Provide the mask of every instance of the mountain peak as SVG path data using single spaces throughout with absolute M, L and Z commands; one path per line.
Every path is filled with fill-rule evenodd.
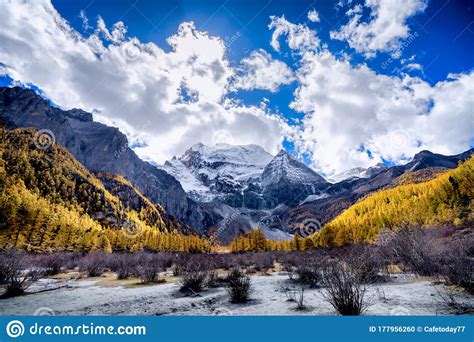
M 298 160 L 282 148 L 279 152 L 270 162 L 265 168 L 262 177 L 263 185 L 266 186 L 270 184 L 278 183 L 281 179 L 285 179 L 285 180 L 295 184 L 326 183 L 323 177 L 322 177 L 303 163 Z
M 418 159 L 434 155 L 434 153 L 428 150 L 423 150 L 415 154 L 413 159 Z

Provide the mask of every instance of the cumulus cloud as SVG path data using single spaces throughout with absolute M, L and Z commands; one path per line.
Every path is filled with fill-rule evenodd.
M 407 63 L 405 67 L 409 70 L 416 70 L 421 71 L 423 70 L 423 66 L 421 64 L 417 63 L 409 63 L 408 65 Z
M 35 84 L 54 102 L 65 108 L 79 107 L 96 113 L 95 118 L 120 128 L 125 132 L 141 157 L 160 163 L 182 152 L 197 142 L 208 144 L 223 142 L 238 144 L 258 144 L 275 154 L 286 134 L 300 152 L 310 154 L 314 168 L 329 175 L 357 166 L 370 166 L 383 159 L 399 164 L 422 149 L 447 154 L 459 153 L 469 148 L 473 140 L 474 72 L 454 75 L 433 86 L 419 78 L 406 75 L 390 76 L 377 73 L 364 64 L 354 65 L 344 58 L 337 58 L 320 44 L 317 34 L 305 25 L 288 22 L 284 17 L 271 17 L 272 45 L 275 50 L 280 51 L 280 39 L 284 37 L 290 49 L 294 50 L 300 67 L 295 74 L 282 62 L 273 59 L 263 50 L 255 51 L 234 71 L 226 56 L 226 46 L 221 39 L 198 30 L 192 22 L 183 22 L 167 41 L 171 48 L 169 52 L 152 43 L 145 43 L 128 35 L 125 23 L 121 22 L 111 25 L 100 18 L 89 35 L 78 33 L 61 17 L 48 1 L 31 1 L 0 2 L 0 73 L 6 73 L 17 82 Z M 298 125 L 289 127 L 281 117 L 268 111 L 265 100 L 260 106 L 247 106 L 226 96 L 232 88 L 277 90 L 279 85 L 289 83 L 294 78 L 298 85 L 291 108 L 304 114 Z M 369 51 L 375 52 L 392 44 L 374 44 Z M 372 26 L 382 12 L 380 4 L 377 14 L 367 25 Z M 368 0 L 367 5 L 380 2 Z
M 367 21 L 363 20 L 362 8 L 359 4 L 348 10 L 349 21 L 337 31 L 331 31 L 331 39 L 346 40 L 350 47 L 354 48 L 357 52 L 362 53 L 367 57 L 374 57 L 378 51 L 389 52 L 396 51 L 400 46 L 400 42 L 409 36 L 410 32 L 407 22 L 409 18 L 424 11 L 427 7 L 426 0 L 407 0 L 402 3 L 397 0 L 366 0 L 364 6 L 370 10 L 370 15 Z
M 308 12 L 308 18 L 311 22 L 315 23 L 320 21 L 320 19 L 319 15 L 317 11 L 313 9 Z
M 175 34 L 166 39 L 172 50 L 167 52 L 153 43 L 144 43 L 136 38 L 128 36 L 125 22 L 114 23 L 111 28 L 99 17 L 96 29 L 87 36 L 76 31 L 62 18 L 48 0 L 0 2 L 0 61 L 4 66 L 2 70 L 16 81 L 38 86 L 48 98 L 65 108 L 78 107 L 98 113 L 94 116 L 106 123 L 115 125 L 124 130 L 133 142 L 139 142 L 136 152 L 142 157 L 157 162 L 162 162 L 176 154 L 180 154 L 197 141 L 212 145 L 212 132 L 219 130 L 226 133 L 237 144 L 259 144 L 271 152 L 276 152 L 281 145 L 286 123 L 278 116 L 258 107 L 246 106 L 226 99 L 230 81 L 234 73 L 226 56 L 226 47 L 221 39 L 198 30 L 192 22 L 181 23 Z
M 473 138 L 474 106 L 474 73 L 454 75 L 447 80 L 432 86 L 421 79 L 405 75 L 401 77 L 378 74 L 365 65 L 353 66 L 349 61 L 337 58 L 328 51 L 317 53 L 306 53 L 302 60 L 302 66 L 297 75 L 300 85 L 296 92 L 296 97 L 291 105 L 295 110 L 306 113 L 301 130 L 293 137 L 300 151 L 310 153 L 316 169 L 330 175 L 358 166 L 367 167 L 385 159 L 397 164 L 401 163 L 421 150 L 426 149 L 439 153 L 452 154 L 463 152 L 469 148 Z
M 311 50 L 316 50 L 320 44 L 320 40 L 315 31 L 309 29 L 305 24 L 295 24 L 286 20 L 284 16 L 279 17 L 275 16 L 270 16 L 271 21 L 268 27 L 272 30 L 273 29 L 271 44 L 275 51 L 280 51 L 280 44 L 279 40 L 281 36 L 286 36 L 286 41 L 290 49 L 299 51 L 299 52 Z
M 249 58 L 242 59 L 238 74 L 233 83 L 233 88 L 246 90 L 261 89 L 268 90 L 275 93 L 282 84 L 289 84 L 294 80 L 293 71 L 283 62 L 278 60 L 274 60 L 270 54 L 262 49 L 260 49 L 252 52 Z
M 319 49 L 302 51 L 299 62 L 301 66 L 296 73 L 298 85 L 291 108 L 304 114 L 299 126 L 292 131 L 291 139 L 299 153 L 310 156 L 315 169 L 329 176 L 354 167 L 369 167 L 385 159 L 399 165 L 421 150 L 426 149 L 439 153 L 452 154 L 463 152 L 471 146 L 473 140 L 474 104 L 474 72 L 456 75 L 451 75 L 448 79 L 433 86 L 421 79 L 404 74 L 400 76 L 391 76 L 377 73 L 365 64 L 353 65 L 345 54 L 338 58 L 324 47 Z M 316 32 L 305 32 L 305 36 L 315 36 Z M 296 24 L 286 23 L 290 27 Z M 413 62 L 413 57 L 407 60 Z

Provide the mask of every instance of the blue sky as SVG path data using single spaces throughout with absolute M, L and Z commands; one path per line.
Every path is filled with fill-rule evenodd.
M 125 22 L 130 35 L 139 37 L 142 42 L 153 42 L 165 49 L 171 48 L 166 43 L 166 38 L 174 34 L 182 21 L 194 21 L 198 29 L 207 31 L 212 35 L 230 39 L 238 32 L 241 34 L 236 43 L 230 45 L 228 52 L 231 62 L 236 64 L 251 51 L 260 48 L 267 48 L 274 57 L 286 60 L 289 65 L 295 62 L 291 57 L 287 56 L 289 48 L 285 47 L 281 53 L 276 53 L 268 48 L 272 33 L 268 28 L 270 15 L 284 16 L 291 22 L 308 24 L 310 28 L 317 30 L 318 34 L 333 52 L 343 51 L 353 55 L 355 62 L 367 62 L 372 69 L 382 73 L 395 74 L 400 71 L 400 60 L 390 63 L 387 68 L 381 67 L 390 55 L 383 53 L 368 61 L 354 52 L 346 43 L 330 39 L 329 32 L 345 22 L 345 8 L 337 8 L 337 1 L 324 0 L 306 1 L 275 0 L 271 1 L 240 0 L 214 1 L 207 0 L 201 1 L 152 1 L 142 0 L 94 1 L 88 0 L 66 1 L 52 1 L 56 9 L 77 31 L 83 31 L 83 24 L 79 16 L 80 11 L 84 10 L 91 23 L 100 15 L 107 23 L 114 23 L 121 20 Z M 445 79 L 448 74 L 470 71 L 473 67 L 474 43 L 474 2 L 467 0 L 430 0 L 426 10 L 409 19 L 410 27 L 420 35 L 404 52 L 408 55 L 416 55 L 419 63 L 426 66 L 423 76 L 432 84 Z M 307 14 L 310 9 L 316 9 L 322 19 L 318 24 L 308 21 Z
M 323 94 L 324 89 L 311 93 L 313 79 L 323 76 L 315 72 L 302 75 L 300 70 L 305 70 L 324 61 L 323 56 L 309 58 L 312 49 L 293 49 L 284 41 L 291 36 L 286 32 L 279 37 L 280 52 L 270 45 L 275 29 L 269 29 L 270 16 L 283 17 L 291 24 L 300 25 L 314 34 L 321 42 L 315 55 L 327 50 L 334 67 L 346 70 L 349 82 L 356 82 L 364 75 L 359 66 L 365 66 L 373 80 L 371 86 L 377 87 L 377 97 L 382 91 L 382 87 L 390 87 L 383 78 L 384 74 L 390 77 L 396 87 L 400 87 L 401 94 L 383 96 L 402 98 L 416 92 L 412 104 L 397 103 L 386 105 L 392 120 L 398 113 L 393 107 L 407 108 L 428 106 L 428 118 L 431 112 L 438 115 L 436 104 L 440 103 L 439 110 L 446 107 L 441 101 L 452 101 L 448 85 L 458 86 L 447 77 L 451 74 L 471 75 L 474 64 L 474 2 L 467 0 L 409 0 L 393 10 L 393 18 L 406 15 L 401 22 L 408 31 L 412 40 L 402 35 L 392 41 L 398 48 L 377 48 L 371 51 L 357 51 L 353 44 L 356 39 L 374 40 L 378 38 L 352 32 L 350 27 L 343 38 L 334 38 L 334 32 L 341 32 L 350 19 L 349 11 L 355 11 L 360 4 L 358 29 L 362 30 L 379 15 L 364 0 L 340 1 L 319 0 L 313 1 L 145 1 L 101 1 L 81 0 L 77 1 L 53 1 L 52 5 L 71 28 L 86 38 L 97 33 L 97 22 L 100 17 L 111 32 L 113 23 L 122 22 L 128 30 L 123 42 L 135 37 L 143 44 L 152 42 L 169 54 L 173 49 L 167 42 L 168 37 L 175 35 L 181 23 L 193 21 L 197 31 L 207 32 L 207 36 L 220 38 L 225 45 L 225 57 L 231 69 L 237 70 L 245 58 L 262 49 L 274 60 L 285 63 L 295 75 L 293 82 L 282 82 L 275 92 L 256 86 L 249 89 L 241 88 L 224 94 L 226 99 L 238 101 L 242 106 L 262 107 L 262 99 L 266 98 L 266 111 L 283 119 L 288 126 L 280 134 L 282 145 L 310 165 L 324 173 L 333 173 L 346 166 L 368 166 L 377 162 L 399 163 L 412 156 L 417 149 L 428 148 L 444 153 L 455 152 L 468 146 L 465 141 L 472 141 L 473 135 L 451 145 L 430 142 L 436 132 L 428 130 L 419 136 L 412 131 L 414 123 L 427 126 L 443 124 L 447 117 L 430 122 L 404 118 L 388 124 L 384 132 L 380 128 L 387 119 L 378 114 L 379 126 L 371 130 L 359 126 L 360 134 L 354 129 L 352 133 L 342 128 L 331 131 L 338 122 L 344 123 L 344 117 L 353 113 L 340 113 L 341 103 L 330 104 L 328 111 L 321 111 L 327 101 L 341 95 Z M 60 105 L 71 106 L 61 101 L 63 94 L 54 93 L 50 84 L 30 70 L 21 71 L 8 64 L 8 57 L 0 61 L 9 67 L 11 72 L 4 72 L 2 83 L 20 82 L 33 84 Z M 143 123 L 137 127 L 126 117 L 106 117 L 105 122 L 118 125 L 132 135 L 140 136 L 140 129 L 145 130 Z M 408 147 L 401 152 L 388 148 L 383 139 L 393 135 L 394 131 L 398 140 L 409 139 Z M 225 128 L 235 138 L 234 143 L 261 142 L 256 138 L 240 136 L 241 128 Z M 96 108 L 106 114 L 107 106 L 99 99 L 92 104 L 82 99 L 78 89 L 75 93 L 87 109 Z M 459 111 L 463 121 L 473 118 L 467 102 Z M 360 94 L 356 87 L 354 97 L 356 104 L 369 100 L 372 94 Z M 336 155 L 342 152 L 346 155 L 331 170 L 330 153 Z M 134 143 L 138 146 L 148 146 L 153 143 L 143 136 Z M 357 121 L 368 119 L 365 102 Z M 469 97 L 471 80 L 460 81 Z M 320 20 L 314 22 L 309 19 L 308 12 L 315 10 Z M 326 127 L 314 118 L 319 111 L 325 117 Z M 277 144 L 268 137 L 262 144 L 268 149 Z M 330 138 L 333 133 L 340 145 L 339 149 L 330 150 L 334 144 Z M 418 6 L 419 10 L 403 14 L 408 5 Z M 152 152 L 142 149 L 142 156 L 153 160 Z M 102 39 L 103 46 L 122 44 Z M 345 67 L 336 60 L 348 60 L 349 66 Z M 366 134 L 365 139 L 355 139 L 352 135 Z M 383 104 L 377 108 L 373 111 L 387 111 Z M 337 91 L 337 80 L 328 80 Z M 390 15 L 385 17 L 384 25 L 390 24 Z M 172 152 L 184 149 L 181 145 Z M 393 52 L 402 51 L 394 58 Z M 389 0 L 376 0 L 381 4 Z M 414 78 L 407 82 L 406 76 Z M 303 97 L 295 96 L 300 91 Z M 314 109 L 309 105 L 314 100 Z M 299 132 L 291 131 L 294 126 Z M 404 94 L 404 88 L 411 88 Z M 67 56 L 68 61 L 75 56 Z

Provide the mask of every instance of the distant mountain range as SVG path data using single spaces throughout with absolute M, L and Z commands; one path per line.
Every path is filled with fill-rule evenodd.
M 176 178 L 181 184 L 190 197 L 197 201 L 223 203 L 237 208 L 242 207 L 250 209 L 271 209 L 281 204 L 293 206 L 299 204 L 306 196 L 318 193 L 318 189 L 325 189 L 329 184 L 324 178 L 283 150 L 274 157 L 258 145 L 236 146 L 221 144 L 211 147 L 199 143 L 187 150 L 184 155 L 166 162 L 161 168 Z
M 259 227 L 263 228 L 268 238 L 277 239 L 289 238 L 291 233 L 298 231 L 307 220 L 317 221 L 319 226 L 335 217 L 358 200 L 370 193 L 388 186 L 398 177 L 406 173 L 429 168 L 446 169 L 455 168 L 459 161 L 469 158 L 473 150 L 454 156 L 445 156 L 425 151 L 418 153 L 411 162 L 405 165 L 390 167 L 380 164 L 368 169 L 359 168 L 350 170 L 327 180 L 283 150 L 273 156 L 257 145 L 235 146 L 220 144 L 210 147 L 199 143 L 191 147 L 181 156 L 175 157 L 159 167 L 143 161 L 129 148 L 127 138 L 118 129 L 94 122 L 91 114 L 78 109 L 66 111 L 55 107 L 31 90 L 15 87 L 2 87 L 0 91 L 0 118 L 8 128 L 27 127 L 50 130 L 54 135 L 57 143 L 61 144 L 80 162 L 94 174 L 109 173 L 122 176 L 155 205 L 160 203 L 167 212 L 202 235 L 215 235 L 225 242 L 229 242 L 233 237 Z
M 347 170 L 341 173 L 335 175 L 327 179 L 332 183 L 337 183 L 348 179 L 365 178 L 369 178 L 374 175 L 388 168 L 387 166 L 382 163 L 379 163 L 374 166 L 367 168 L 358 167 Z

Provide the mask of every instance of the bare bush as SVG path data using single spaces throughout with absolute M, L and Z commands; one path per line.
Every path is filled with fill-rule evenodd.
M 436 240 L 427 229 L 411 226 L 406 224 L 401 226 L 397 232 L 388 240 L 385 246 L 394 257 L 394 259 L 415 273 L 422 276 L 432 276 L 439 273 L 439 258 L 441 252 Z
M 444 285 L 440 289 L 436 289 L 438 294 L 438 301 L 446 308 L 453 313 L 457 315 L 470 315 L 474 314 L 474 307 L 465 302 L 465 298 L 461 297 L 462 293 L 451 287 Z
M 173 275 L 176 276 L 181 276 L 191 258 L 191 254 L 187 253 L 179 253 L 181 254 L 176 254 L 174 261 L 173 271 Z
M 61 272 L 67 261 L 68 256 L 67 253 L 57 252 L 59 253 L 46 253 L 38 255 L 34 258 L 33 263 L 39 267 L 43 268 L 45 275 L 51 276 L 59 274 Z
M 136 254 L 124 253 L 117 253 L 119 254 L 114 254 L 109 264 L 110 270 L 116 273 L 118 279 L 126 279 L 132 276 L 137 275 L 137 258 Z
M 292 285 L 288 286 L 284 285 L 280 290 L 280 291 L 285 293 L 287 300 L 291 302 L 294 302 L 298 305 L 294 308 L 297 310 L 303 310 L 307 308 L 304 304 L 304 299 L 305 285 L 301 284 L 297 286 Z
M 295 280 L 301 284 L 309 286 L 311 288 L 317 288 L 320 284 L 322 280 L 322 276 L 321 263 L 316 260 L 310 260 L 305 264 L 297 266 L 295 272 L 298 276 Z
M 469 241 L 458 241 L 451 244 L 449 248 L 450 254 L 446 253 L 440 262 L 441 276 L 446 284 L 452 286 L 463 289 L 468 293 L 472 295 L 474 294 L 474 265 L 473 258 L 469 256 Z
M 280 262 L 282 266 L 282 270 L 286 272 L 290 280 L 294 280 L 296 276 L 296 268 L 298 264 L 298 263 L 294 254 L 295 253 L 286 253 L 286 254 L 282 256 Z
M 73 252 L 71 253 L 65 253 L 64 256 L 64 269 L 69 270 L 75 269 L 75 268 L 79 266 L 79 261 L 81 260 L 83 256 L 81 253 L 77 252 Z
M 235 268 L 230 271 L 227 277 L 226 285 L 227 291 L 230 297 L 230 301 L 233 303 L 243 303 L 248 302 L 251 291 L 251 281 L 250 277 L 246 275 L 239 269 Z
M 211 255 L 210 257 L 212 261 L 215 268 L 216 269 L 222 269 L 227 270 L 235 266 L 236 264 L 235 258 L 236 256 L 235 254 L 227 253 L 225 254 L 219 254 Z
M 0 284 L 5 284 L 7 281 L 9 277 L 10 273 L 9 269 L 9 265 L 7 261 L 6 252 L 0 250 Z
M 182 292 L 191 292 L 194 294 L 201 292 L 206 285 L 209 278 L 210 270 L 209 264 L 207 264 L 197 258 L 195 259 L 191 259 L 182 267 L 181 274 L 181 280 L 180 280 Z
M 90 277 L 94 277 L 101 276 L 105 271 L 107 263 L 107 253 L 100 251 L 96 251 L 88 254 L 82 258 L 79 262 L 79 271 L 86 273 Z
M 42 275 L 42 272 L 36 269 L 32 269 L 28 270 L 27 255 L 25 251 L 19 251 L 15 249 L 11 249 L 0 254 L 0 262 L 1 278 L 3 279 L 3 283 L 6 284 L 5 291 L 1 298 L 8 298 L 21 295 L 25 293 L 26 289 L 39 279 Z
M 262 253 L 254 253 L 252 256 L 252 262 L 254 266 L 256 271 L 262 272 L 263 274 L 267 274 L 267 273 L 274 265 L 274 259 L 271 253 L 269 252 L 266 252 Z
M 357 276 L 346 267 L 346 265 L 339 261 L 335 261 L 326 264 L 323 275 L 323 282 L 325 287 L 322 291 L 323 298 L 342 315 L 359 315 L 363 313 L 369 305 L 368 301 L 366 299 L 366 287 L 360 283 Z
M 387 279 L 389 260 L 382 255 L 378 246 L 360 245 L 356 245 L 351 248 L 343 259 L 345 263 L 349 266 L 357 278 L 359 282 L 370 284 L 381 282 Z
M 159 256 L 153 255 L 149 255 L 143 257 L 140 261 L 138 268 L 138 274 L 140 278 L 143 283 L 153 283 L 162 282 L 165 280 L 159 277 L 160 272 L 164 271 L 163 263 Z
M 306 306 L 304 304 L 304 292 L 305 290 L 304 286 L 299 286 L 298 289 L 297 293 L 295 295 L 295 300 L 297 304 L 296 310 L 302 310 L 306 309 Z

